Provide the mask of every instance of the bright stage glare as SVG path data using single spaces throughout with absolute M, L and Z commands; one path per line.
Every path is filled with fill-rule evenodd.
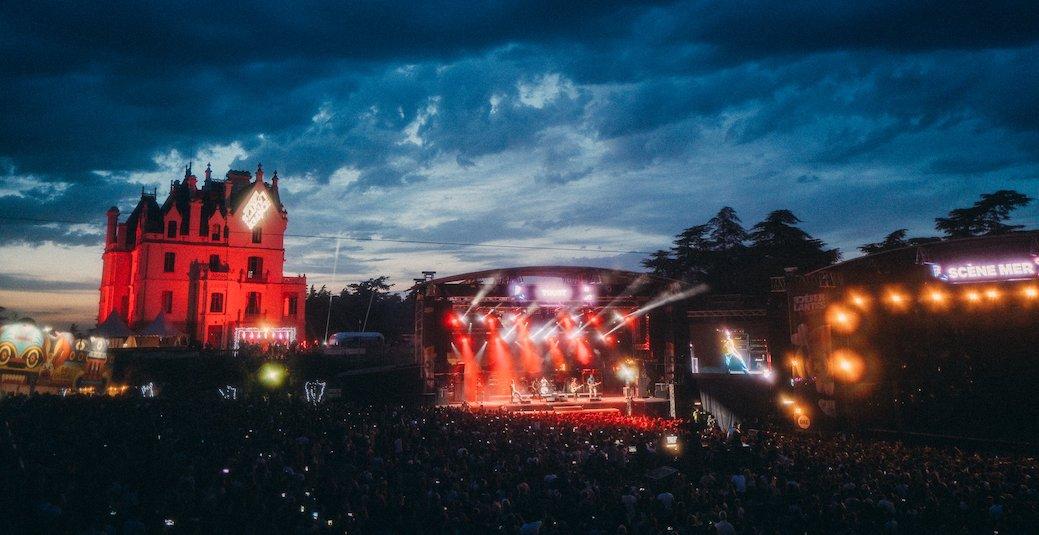
M 1002 294 L 997 289 L 993 288 L 988 288 L 990 289 L 985 290 L 985 297 L 991 300 L 998 300 Z
M 631 383 L 635 380 L 636 374 L 634 367 L 625 362 L 620 365 L 617 372 L 618 378 L 619 378 L 627 383 Z
M 970 290 L 965 293 L 965 299 L 970 302 L 979 302 L 981 299 L 981 295 L 978 291 Z
M 278 388 L 283 382 L 285 378 L 286 372 L 285 368 L 279 364 L 271 362 L 267 362 L 261 366 L 258 373 L 260 381 L 268 388 Z
M 1027 298 L 1032 299 L 1039 298 L 1039 289 L 1032 286 L 1023 288 L 1022 294 Z
M 934 303 L 944 303 L 946 299 L 946 295 L 940 291 L 936 290 L 931 290 L 927 295 L 928 300 Z

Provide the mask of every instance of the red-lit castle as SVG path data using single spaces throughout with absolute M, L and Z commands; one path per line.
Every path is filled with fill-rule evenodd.
M 107 213 L 107 227 L 98 321 L 106 321 L 112 313 L 138 331 L 161 319 L 193 340 L 218 348 L 231 347 L 237 339 L 252 340 L 258 338 L 285 343 L 304 338 L 305 276 L 286 277 L 283 273 L 285 254 L 283 239 L 288 219 L 279 196 L 277 172 L 265 183 L 262 165 L 257 168 L 255 181 L 248 171 L 230 170 L 224 180 L 213 180 L 208 165 L 201 188 L 189 165 L 182 181 L 173 180 L 168 197 L 160 207 L 154 193 L 144 193 L 124 223 L 118 223 L 120 211 L 114 206 Z

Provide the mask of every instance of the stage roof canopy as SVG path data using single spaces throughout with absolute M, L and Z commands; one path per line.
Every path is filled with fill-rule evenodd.
M 415 290 L 426 296 L 447 298 L 457 302 L 472 300 L 501 303 L 509 301 L 546 303 L 551 302 L 569 302 L 600 305 L 625 301 L 646 301 L 666 291 L 679 292 L 689 288 L 689 284 L 645 273 L 596 267 L 576 266 L 525 266 L 485 270 L 425 280 L 416 280 Z

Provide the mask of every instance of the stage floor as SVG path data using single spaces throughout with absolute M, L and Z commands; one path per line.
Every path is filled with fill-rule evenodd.
M 468 407 L 490 410 L 525 411 L 576 412 L 616 412 L 625 413 L 627 409 L 627 399 L 622 396 L 603 396 L 597 401 L 593 401 L 586 398 L 570 399 L 563 401 L 556 401 L 532 400 L 527 403 L 514 403 L 509 396 L 497 397 L 493 396 L 488 399 L 477 402 L 469 402 Z M 633 398 L 632 403 L 632 413 L 638 415 L 667 416 L 669 405 L 667 399 L 651 397 L 647 398 Z M 462 407 L 462 403 L 446 403 L 442 406 Z

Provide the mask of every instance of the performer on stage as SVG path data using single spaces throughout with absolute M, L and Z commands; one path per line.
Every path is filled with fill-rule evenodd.
M 587 385 L 589 390 L 589 394 L 590 398 L 597 398 L 598 394 L 597 387 L 600 383 L 595 380 L 594 374 L 589 374 L 587 381 Z
M 578 390 L 580 389 L 580 385 L 576 377 L 572 377 L 569 383 L 569 395 L 575 399 L 578 397 Z
M 519 403 L 523 401 L 524 397 L 522 393 L 518 389 L 514 378 L 511 382 L 511 394 L 513 403 Z
M 542 398 L 546 398 L 550 396 L 552 392 L 551 384 L 547 378 L 542 377 L 540 381 L 540 389 L 539 391 Z

